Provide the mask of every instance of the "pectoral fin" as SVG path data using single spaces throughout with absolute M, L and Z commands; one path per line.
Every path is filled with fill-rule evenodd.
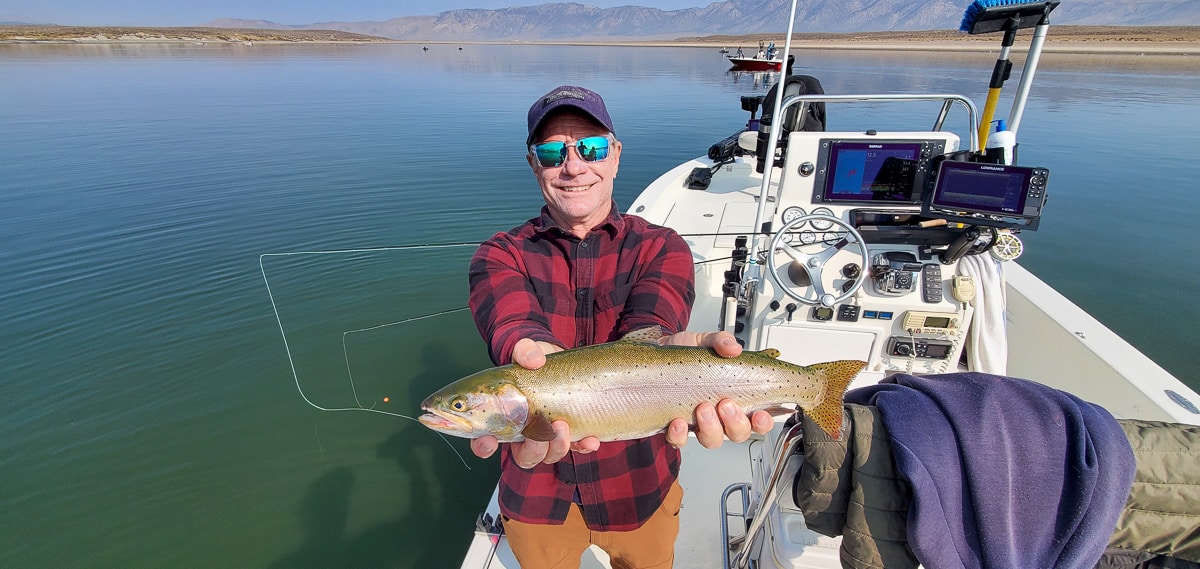
M 619 341 L 623 342 L 627 342 L 657 345 L 660 339 L 665 335 L 660 326 L 652 326 L 632 331 L 622 337 Z
M 546 442 L 554 439 L 556 434 L 550 420 L 540 413 L 532 413 L 529 418 L 522 432 L 526 439 L 543 442 Z

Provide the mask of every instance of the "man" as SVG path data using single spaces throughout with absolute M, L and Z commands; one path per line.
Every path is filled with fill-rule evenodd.
M 546 204 L 539 217 L 483 243 L 470 266 L 470 307 L 495 364 L 513 363 L 531 369 L 542 367 L 547 353 L 615 340 L 632 331 L 656 325 L 669 335 L 663 343 L 709 346 L 724 356 L 735 356 L 742 350 L 730 333 L 685 332 L 694 295 L 694 272 L 690 250 L 678 234 L 634 216 L 620 214 L 611 196 L 622 148 L 601 96 L 581 87 L 561 86 L 535 101 L 528 113 L 527 157 Z M 593 436 L 571 443 L 568 423 L 555 420 L 556 439 L 548 442 L 526 441 L 501 447 L 500 505 L 508 541 L 523 569 L 578 567 L 581 552 L 593 543 L 610 553 L 615 567 L 671 568 L 682 492 L 677 481 L 680 459 L 679 448 L 688 441 L 688 420 L 673 420 L 666 433 L 638 440 L 601 443 Z M 694 411 L 698 439 L 704 447 L 718 447 L 726 436 L 737 442 L 770 429 L 772 418 L 761 410 L 748 419 L 737 405 L 727 400 L 716 405 L 703 404 Z M 493 437 L 472 440 L 474 454 L 487 458 L 500 446 Z

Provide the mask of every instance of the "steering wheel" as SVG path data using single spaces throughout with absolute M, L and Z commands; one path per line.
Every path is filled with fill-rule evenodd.
M 847 222 L 833 216 L 808 214 L 798 217 L 780 227 L 774 234 L 767 252 L 768 275 L 787 295 L 806 305 L 831 307 L 850 297 L 861 287 L 867 276 L 869 268 L 869 258 L 863 237 Z M 822 276 L 827 262 L 848 246 L 857 246 L 860 262 L 858 274 L 851 277 L 851 284 L 843 288 L 840 296 L 826 290 Z M 780 274 L 778 259 L 781 252 L 791 259 L 790 267 L 799 267 L 807 276 L 810 284 L 806 286 L 786 282 Z M 817 230 L 814 223 L 812 231 L 795 234 L 788 233 L 815 221 L 830 226 L 825 230 Z M 801 293 L 797 288 L 812 289 L 812 297 Z M 835 241 L 828 241 L 829 234 L 837 235 Z M 792 242 L 794 237 L 799 237 L 799 242 Z M 818 234 L 827 237 L 817 238 Z

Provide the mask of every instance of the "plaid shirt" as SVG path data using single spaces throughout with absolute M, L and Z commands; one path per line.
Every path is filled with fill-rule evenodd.
M 685 329 L 695 295 L 692 255 L 685 241 L 672 230 L 650 224 L 642 218 L 618 214 L 614 203 L 607 220 L 581 240 L 557 227 L 543 207 L 542 215 L 506 233 L 498 233 L 480 246 L 470 265 L 470 305 L 479 331 L 490 346 L 491 359 L 498 365 L 510 363 L 515 343 L 523 337 L 571 348 L 616 340 L 628 332 L 657 325 L 670 334 Z M 658 509 L 679 472 L 680 456 L 661 434 L 643 439 L 602 443 L 598 451 L 587 454 L 571 452 L 555 465 L 540 464 L 525 470 L 514 462 L 508 445 L 502 445 L 499 501 L 503 515 L 525 523 L 562 524 L 573 500 L 580 502 L 588 527 L 597 531 L 625 531 L 636 529 Z

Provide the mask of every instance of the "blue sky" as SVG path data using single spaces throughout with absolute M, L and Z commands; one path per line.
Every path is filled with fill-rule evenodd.
M 542 4 L 548 2 L 533 0 L 452 0 L 441 2 L 408 0 L 0 0 L 0 21 L 14 21 L 68 25 L 112 25 L 191 26 L 222 18 L 262 19 L 284 24 L 307 24 L 331 21 L 380 21 L 395 17 L 417 15 L 429 15 L 450 9 L 469 8 L 491 9 Z M 654 6 L 664 10 L 671 10 L 708 5 L 712 0 L 572 0 L 581 3 L 601 7 L 632 5 Z

